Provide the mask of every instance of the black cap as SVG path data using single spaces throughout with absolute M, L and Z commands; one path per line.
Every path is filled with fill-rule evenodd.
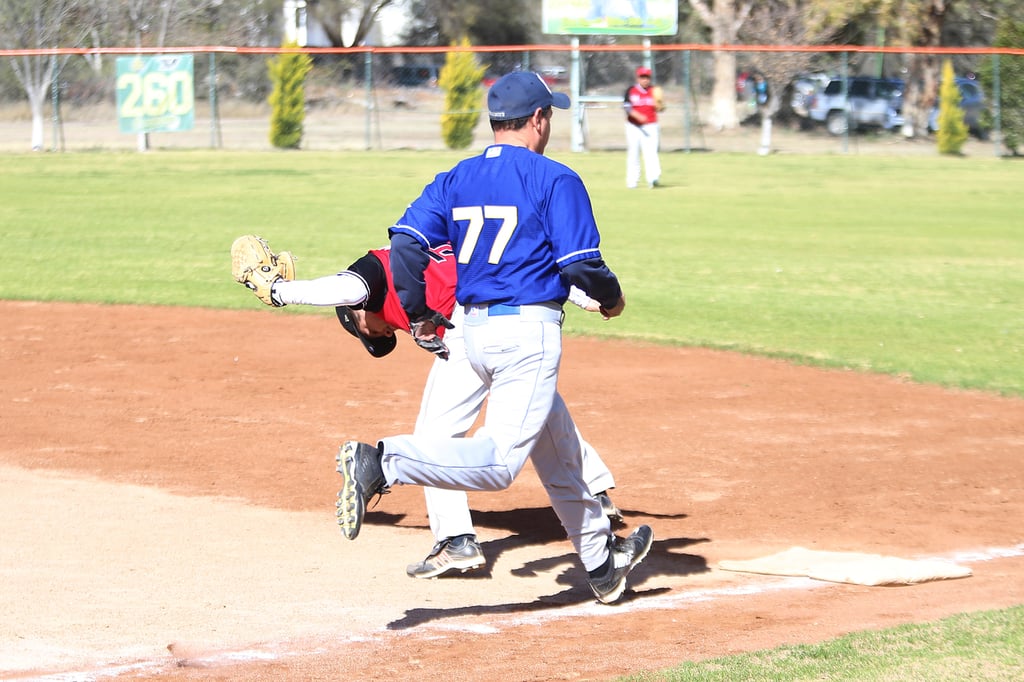
M 370 252 L 348 266 L 347 270 L 361 277 L 366 284 L 369 293 L 365 302 L 357 306 L 336 306 L 336 313 L 339 321 L 345 330 L 360 340 L 368 352 L 374 357 L 382 357 L 393 351 L 397 343 L 397 336 L 366 337 L 360 332 L 351 313 L 352 309 L 361 309 L 372 312 L 381 312 L 388 291 L 386 274 L 380 260 Z
M 378 358 L 383 357 L 393 351 L 397 344 L 397 336 L 393 334 L 389 336 L 369 337 L 365 336 L 360 332 L 352 315 L 351 309 L 345 306 L 337 306 L 336 313 L 339 321 L 345 330 L 360 340 L 368 352 L 374 357 Z

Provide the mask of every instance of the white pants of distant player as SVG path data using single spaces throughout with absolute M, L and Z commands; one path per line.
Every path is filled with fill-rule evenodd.
M 455 490 L 493 491 L 508 488 L 530 458 L 556 512 L 586 571 L 598 569 L 608 557 L 611 528 L 599 502 L 590 494 L 583 479 L 581 445 L 575 430 L 555 432 L 547 427 L 554 411 L 556 420 L 566 408 L 556 389 L 561 353 L 561 307 L 541 304 L 521 307 L 520 314 L 489 315 L 488 306 L 457 307 L 451 321 L 464 329 L 466 353 L 472 368 L 489 391 L 485 425 L 471 438 L 453 438 L 437 435 L 409 435 L 382 439 L 382 467 L 387 484 L 410 484 Z M 463 400 L 472 400 L 469 391 L 464 389 Z
M 650 123 L 639 126 L 627 122 L 625 126 L 627 149 L 626 184 L 630 188 L 637 187 L 640 177 L 642 156 L 645 178 L 649 186 L 660 180 L 661 170 L 660 161 L 658 156 L 659 144 L 659 123 Z
M 414 434 L 444 437 L 464 437 L 473 424 L 489 391 L 471 365 L 466 353 L 462 323 L 458 325 L 446 333 L 445 339 L 450 355 L 448 361 L 437 359 L 432 365 L 423 394 Z M 579 439 L 582 450 L 582 473 L 589 492 L 595 494 L 615 487 L 613 476 L 592 446 L 582 439 L 568 411 L 561 407 L 552 410 L 543 434 L 536 447 L 554 449 L 566 440 Z M 437 541 L 461 535 L 475 535 L 466 491 L 425 487 L 424 492 L 431 530 Z M 564 404 L 559 395 L 555 403 Z

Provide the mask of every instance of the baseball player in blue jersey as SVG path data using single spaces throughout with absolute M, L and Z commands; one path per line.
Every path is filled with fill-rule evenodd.
M 444 358 L 449 352 L 436 330 L 454 325 L 462 329 L 468 361 L 490 393 L 485 426 L 470 439 L 407 435 L 384 438 L 375 445 L 347 441 L 337 453 L 338 470 L 343 480 L 337 503 L 338 524 L 350 540 L 359 534 L 368 501 L 397 483 L 457 490 L 500 490 L 509 487 L 529 457 L 587 574 L 596 599 L 608 604 L 621 598 L 629 573 L 647 554 L 654 539 L 651 527 L 642 524 L 627 539 L 614 536 L 598 501 L 588 493 L 582 476 L 579 438 L 568 439 L 554 447 L 536 447 L 553 412 L 567 409 L 556 393 L 561 351 L 562 307 L 573 284 L 597 301 L 605 319 L 620 315 L 625 305 L 619 282 L 601 258 L 599 234 L 588 193 L 577 173 L 543 155 L 550 136 L 553 108 L 568 109 L 569 97 L 551 92 L 538 74 L 517 71 L 500 78 L 488 92 L 489 113 L 495 144 L 434 178 L 391 229 L 391 268 L 397 294 L 411 322 L 411 332 L 418 345 Z M 455 252 L 457 272 L 456 304 L 451 321 L 428 307 L 424 275 L 432 247 L 449 242 Z
M 289 251 L 275 254 L 264 240 L 252 234 L 238 238 L 232 246 L 233 261 L 239 262 L 237 278 L 268 306 L 306 305 L 335 307 L 340 323 L 373 357 L 384 358 L 396 347 L 397 331 L 410 331 L 410 323 L 396 294 L 390 271 L 390 249 L 373 249 L 336 274 L 309 280 L 294 280 L 294 258 Z M 436 358 L 428 376 L 414 433 L 462 437 L 470 430 L 488 392 L 466 358 L 461 329 L 452 329 L 443 336 L 450 355 L 447 360 Z M 478 541 L 465 492 L 423 487 L 428 515 L 435 542 L 426 559 L 408 566 L 407 573 L 412 578 L 432 578 L 479 568 L 485 564 L 484 552 Z M 607 492 L 615 486 L 614 478 L 594 448 L 582 438 L 566 411 L 554 411 L 538 447 L 553 446 L 568 438 L 579 438 L 582 452 L 582 472 L 589 492 L 598 499 L 606 516 L 620 523 L 624 520 Z M 424 276 L 430 308 L 450 317 L 455 306 L 456 264 L 449 244 L 433 250 Z M 570 300 L 583 309 L 595 312 L 598 304 L 575 287 L 570 291 Z

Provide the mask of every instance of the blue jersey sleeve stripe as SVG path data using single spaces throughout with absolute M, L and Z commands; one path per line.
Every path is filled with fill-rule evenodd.
M 596 249 L 590 249 L 580 250 L 567 254 L 556 261 L 559 266 L 579 260 L 594 258 L 600 258 L 600 250 L 595 248 Z
M 429 248 L 435 248 L 436 245 L 431 244 L 424 234 L 420 231 L 408 225 L 400 224 L 394 224 L 389 230 L 389 236 L 390 236 L 397 232 L 401 233 L 408 234 Z

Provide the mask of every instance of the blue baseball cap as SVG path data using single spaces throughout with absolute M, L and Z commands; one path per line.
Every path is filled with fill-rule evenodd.
M 492 85 L 488 93 L 489 119 L 494 120 L 512 120 L 532 115 L 537 109 L 552 106 L 561 109 L 569 109 L 570 100 L 567 94 L 553 92 L 537 73 L 525 71 L 515 71 L 502 77 Z

